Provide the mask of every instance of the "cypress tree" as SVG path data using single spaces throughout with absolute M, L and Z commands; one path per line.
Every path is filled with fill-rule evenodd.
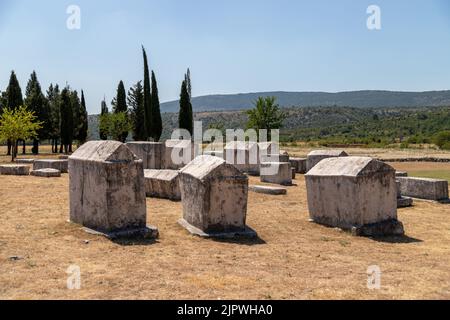
M 85 99 L 83 89 L 81 92 L 81 101 L 79 117 L 79 122 L 78 120 L 79 125 L 78 132 L 78 136 L 77 138 L 80 145 L 86 142 L 87 138 L 88 130 L 88 115 L 87 113 Z
M 144 85 L 143 89 L 144 93 L 144 115 L 145 119 L 146 141 L 150 137 L 152 132 L 153 126 L 152 119 L 151 90 L 149 70 L 148 62 L 146 52 L 144 47 L 142 45 L 144 64 Z
M 60 111 L 61 119 L 60 124 L 61 140 L 61 144 L 64 148 L 64 153 L 68 153 L 73 140 L 73 111 L 72 107 L 71 94 L 69 88 L 64 88 L 61 93 L 60 106 Z
M 187 84 L 185 80 L 182 83 L 179 104 L 180 102 L 179 119 L 179 128 L 188 130 L 192 137 L 193 131 L 193 126 L 192 107 L 190 102 L 189 95 L 187 88 Z
M 103 101 L 101 103 L 101 116 L 106 115 L 110 112 L 109 111 L 105 99 L 103 99 Z M 99 135 L 101 140 L 107 140 L 108 138 L 108 133 L 103 131 L 100 128 L 99 130 Z
M 124 81 L 120 81 L 118 86 L 116 100 L 115 98 L 114 113 L 120 113 L 122 112 L 127 113 L 128 109 L 126 101 L 126 95 L 125 88 L 123 82 Z M 118 135 L 120 141 L 125 141 L 128 135 L 128 131 L 123 131 L 122 133 Z
M 133 140 L 138 141 L 143 141 L 147 140 L 145 128 L 144 98 L 143 91 L 142 82 L 138 81 L 128 92 L 128 96 L 127 100 L 130 108 L 130 113 L 132 122 Z
M 192 97 L 192 89 L 190 73 L 190 69 L 188 68 L 186 73 L 185 78 L 187 89 L 189 96 L 190 100 Z
M 37 78 L 36 72 L 33 71 L 28 82 L 26 89 L 26 97 L 24 103 L 28 110 L 33 112 L 36 117 L 37 121 L 42 122 L 42 128 L 37 131 L 38 136 L 33 139 L 33 146 L 32 150 L 33 154 L 39 154 L 39 142 L 40 140 L 49 138 L 50 132 L 50 113 L 48 101 L 42 92 L 40 84 Z
M 11 75 L 10 77 L 9 84 L 6 91 L 6 107 L 10 109 L 15 109 L 23 105 L 23 98 L 19 82 L 18 81 L 14 71 L 11 71 Z M 11 150 L 12 146 L 10 141 L 8 139 L 7 144 L 7 155 L 11 155 Z M 16 148 L 16 146 L 13 147 Z
M 160 104 L 158 94 L 158 90 L 156 78 L 155 74 L 152 70 L 151 91 L 151 108 L 152 116 L 151 114 L 152 122 L 152 128 L 150 136 L 155 141 L 159 141 L 162 133 L 162 122 L 160 110 Z
M 81 108 L 81 104 L 80 99 L 76 90 L 72 91 L 69 91 L 70 99 L 72 107 L 73 115 L 73 139 L 78 140 L 79 138 L 80 118 Z M 69 153 L 72 152 L 72 141 L 69 146 Z
M 50 117 L 49 134 L 52 144 L 52 152 L 57 154 L 58 150 L 58 144 L 60 136 L 60 95 L 59 86 L 51 84 L 50 85 L 47 91 L 47 100 L 49 105 Z

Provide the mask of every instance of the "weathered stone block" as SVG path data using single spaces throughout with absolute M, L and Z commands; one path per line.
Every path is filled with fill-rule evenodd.
M 397 208 L 403 208 L 412 206 L 413 202 L 413 199 L 409 197 L 406 197 L 402 196 L 400 187 L 400 183 L 397 179 L 396 181 L 397 193 Z
M 180 170 L 180 186 L 183 210 L 183 219 L 180 220 L 180 224 L 185 227 L 192 233 L 202 236 L 221 237 L 226 237 L 238 235 L 245 236 L 256 236 L 255 232 L 246 227 L 247 197 L 248 199 L 248 178 L 232 165 L 226 163 L 224 160 L 217 157 L 201 155 Z
M 296 168 L 291 167 L 292 175 L 292 180 L 295 180 L 296 178 Z
M 8 164 L 4 165 L 0 165 L 0 175 L 19 175 L 17 176 L 25 175 L 29 175 L 30 168 L 28 165 L 18 164 Z
M 141 142 L 129 142 L 125 145 L 137 156 L 137 158 L 142 160 L 144 169 L 163 169 L 164 167 L 165 148 L 165 144 L 161 142 L 148 142 L 145 141 Z
M 27 164 L 32 165 L 34 163 L 35 159 L 27 159 L 21 158 L 23 159 L 17 159 L 14 161 L 18 164 Z
M 143 164 L 126 145 L 116 141 L 90 141 L 81 146 L 69 157 L 70 211 L 70 221 L 94 230 L 112 238 L 123 236 L 145 236 L 152 237 L 157 236 L 157 229 L 146 227 L 146 202 Z
M 270 154 L 266 155 L 263 155 L 259 158 L 261 158 L 261 163 L 266 162 L 290 162 L 290 160 L 289 155 L 285 154 Z
M 62 173 L 67 173 L 68 171 L 68 160 L 60 159 L 54 160 L 56 159 L 44 159 L 40 160 L 35 160 L 33 164 L 33 170 L 45 169 L 49 168 L 58 170 Z
M 254 192 L 259 193 L 273 195 L 283 195 L 287 194 L 287 189 L 285 188 L 269 186 L 267 186 L 251 185 L 253 186 L 249 186 L 249 190 Z
M 397 221 L 397 190 L 395 178 L 395 170 L 390 166 L 380 161 L 365 157 L 340 157 L 338 158 L 330 158 L 322 160 L 305 175 L 307 191 L 308 206 L 311 220 L 318 223 L 333 227 L 337 227 L 347 230 L 354 230 L 359 235 L 396 235 L 403 234 L 403 228 L 398 227 L 402 224 Z
M 46 169 L 40 169 L 31 171 L 31 175 L 33 176 L 40 177 L 49 177 L 47 178 L 54 177 L 59 177 L 61 176 L 61 172 L 59 170 L 55 169 L 48 168 Z
M 181 196 L 179 184 L 179 172 L 176 170 L 165 170 L 148 169 L 144 170 L 145 184 L 145 188 L 147 197 L 154 197 L 168 199 L 172 200 L 177 201 L 181 200 Z
M 290 158 L 289 161 L 290 162 L 292 167 L 296 169 L 296 173 L 303 174 L 307 173 L 306 172 L 306 158 Z
M 260 168 L 260 181 L 263 182 L 284 185 L 292 185 L 292 173 L 291 166 L 289 162 L 264 162 L 266 163 L 261 163 Z
M 259 167 L 260 161 L 258 144 L 256 142 L 242 141 L 234 141 L 227 143 L 224 149 L 225 154 L 225 158 L 228 164 L 232 164 L 239 170 L 244 173 L 255 175 L 259 175 Z
M 427 178 L 405 177 L 396 177 L 400 183 L 400 189 L 401 195 L 415 198 L 438 201 L 443 201 L 448 200 L 449 195 L 448 190 L 448 184 L 447 180 L 431 179 Z
M 342 150 L 315 150 L 310 152 L 307 156 L 307 160 L 306 167 L 307 172 L 310 170 L 317 164 L 321 161 L 328 158 L 339 157 L 345 157 L 349 155 L 344 151 Z

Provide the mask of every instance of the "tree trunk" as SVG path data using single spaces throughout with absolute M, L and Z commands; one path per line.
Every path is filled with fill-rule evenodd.
M 12 144 L 10 140 L 8 138 L 7 143 L 7 155 L 11 155 L 11 148 Z
M 60 145 L 60 149 L 59 153 L 61 153 L 62 155 L 63 151 L 63 146 L 62 141 Z
M 33 143 L 32 152 L 35 156 L 36 155 L 39 153 L 39 141 L 37 139 L 33 139 Z
M 70 143 L 69 146 L 69 153 L 72 153 L 73 152 L 72 149 L 73 151 L 72 147 L 72 143 Z M 67 153 L 67 152 L 66 151 L 66 153 Z
M 23 144 L 22 154 L 26 154 L 26 144 L 25 140 L 22 140 Z
M 17 154 L 17 141 L 16 141 L 11 142 L 10 140 L 11 148 L 11 162 L 14 162 Z

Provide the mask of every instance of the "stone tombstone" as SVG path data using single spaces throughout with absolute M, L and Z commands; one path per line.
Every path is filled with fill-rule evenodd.
M 446 180 L 412 177 L 396 177 L 400 184 L 400 189 L 401 195 L 415 198 L 429 200 L 447 202 L 449 197 L 448 186 L 448 181 Z
M 52 178 L 55 177 L 61 177 L 61 173 L 60 171 L 56 169 L 47 168 L 45 169 L 32 170 L 30 174 L 33 176 L 40 177 Z
M 413 202 L 413 199 L 409 197 L 406 197 L 401 194 L 401 186 L 400 181 L 396 180 L 397 192 L 397 208 L 404 208 L 412 206 Z
M 175 201 L 181 200 L 181 197 L 179 183 L 179 174 L 178 170 L 165 170 L 147 169 L 144 170 L 145 184 L 145 189 L 147 197 L 153 197 L 167 199 Z
M 0 165 L 0 175 L 15 175 L 19 176 L 24 175 L 29 175 L 30 169 L 31 168 L 27 165 L 21 164 L 7 164 L 3 165 Z
M 195 144 L 190 140 L 182 140 L 172 139 L 170 140 L 166 140 L 165 145 L 165 154 L 164 158 L 165 164 L 164 168 L 166 169 L 177 170 L 183 167 L 194 159 L 196 155 Z
M 244 173 L 255 175 L 259 175 L 259 167 L 260 163 L 259 148 L 257 142 L 243 141 L 232 141 L 225 144 L 224 151 L 226 162 L 235 166 L 239 170 Z
M 380 161 L 367 157 L 340 157 L 324 159 L 305 175 L 309 212 L 311 220 L 317 223 L 346 230 L 351 230 L 354 235 L 371 236 L 400 235 L 404 233 L 402 223 L 397 220 L 397 189 L 395 177 L 395 170 L 390 166 Z
M 292 156 L 289 160 L 289 163 L 290 161 L 292 167 L 296 169 L 296 173 L 303 174 L 307 173 L 306 172 L 306 163 L 307 159 L 305 158 L 292 158 Z
M 349 155 L 344 151 L 342 150 L 315 150 L 310 152 L 307 156 L 306 170 L 307 172 L 310 170 L 317 164 L 322 160 L 324 159 L 336 157 L 345 157 Z
M 265 162 L 260 164 L 260 181 L 262 182 L 283 185 L 289 186 L 292 185 L 292 180 L 293 176 L 292 169 L 290 162 Z
M 178 222 L 189 231 L 194 234 L 205 237 L 228 237 L 241 236 L 252 237 L 257 236 L 255 232 L 246 226 L 246 220 L 248 193 L 248 178 L 234 166 L 226 163 L 226 161 L 217 157 L 201 155 L 180 170 L 180 184 L 183 212 L 183 218 Z
M 59 170 L 62 173 L 67 173 L 68 171 L 68 160 L 66 159 L 41 159 L 39 160 L 35 160 L 33 163 L 33 170 L 48 169 L 48 168 L 53 169 Z
M 144 181 L 143 161 L 137 158 L 135 154 L 123 143 L 115 141 L 91 141 L 84 144 L 69 157 L 70 213 L 70 221 L 84 226 L 88 231 L 98 233 L 111 238 L 139 236 L 149 238 L 157 236 L 157 228 L 146 226 L 146 199 Z
M 148 142 L 144 141 L 142 142 L 128 142 L 127 145 L 128 147 L 138 158 L 143 160 L 143 165 L 144 169 L 164 169 L 165 144 L 161 142 Z

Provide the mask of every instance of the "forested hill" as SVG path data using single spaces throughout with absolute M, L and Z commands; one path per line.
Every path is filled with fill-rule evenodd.
M 380 91 L 368 90 L 366 91 L 354 91 L 334 93 L 318 92 L 267 92 L 219 95 L 213 95 L 194 97 L 192 100 L 193 108 L 195 112 L 208 111 L 245 110 L 251 108 L 255 100 L 260 96 L 275 96 L 281 107 L 320 106 L 325 106 L 369 107 L 380 107 L 384 108 L 399 107 L 445 106 L 450 105 L 450 91 L 407 92 L 389 91 Z M 179 101 L 172 101 L 161 104 L 161 112 L 178 112 L 179 106 Z

